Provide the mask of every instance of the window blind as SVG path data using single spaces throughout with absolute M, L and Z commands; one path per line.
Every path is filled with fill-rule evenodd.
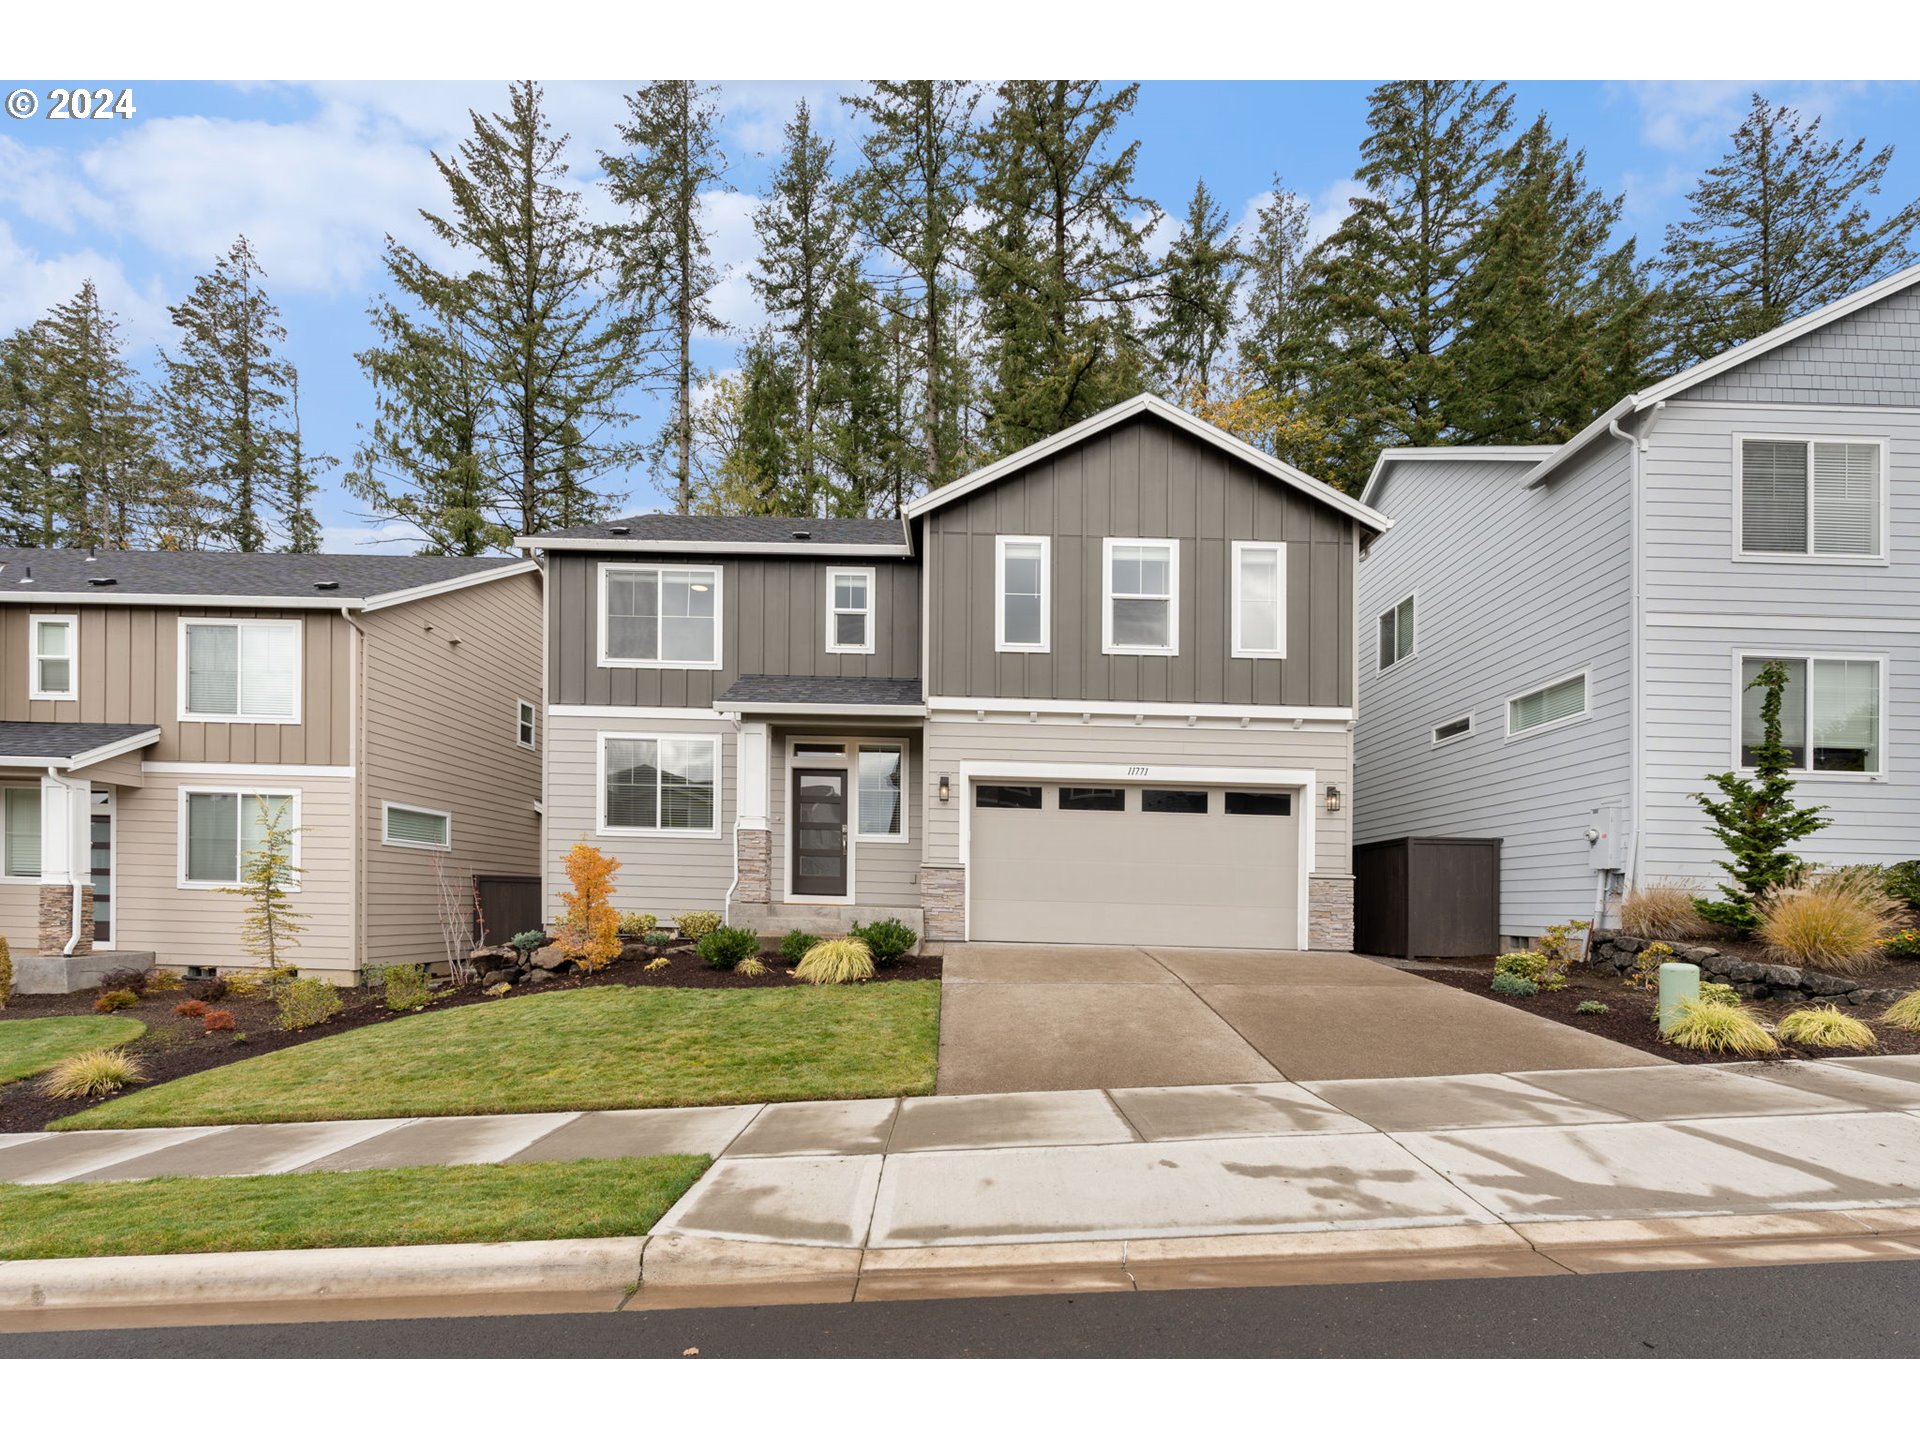
M 442 814 L 391 805 L 386 812 L 386 838 L 390 842 L 443 848 L 448 846 L 450 825 L 448 817 Z
M 1878 555 L 1880 550 L 1879 517 L 1879 446 L 1871 444 L 1815 442 L 1813 448 L 1814 549 L 1821 554 Z
M 188 713 L 198 715 L 229 715 L 239 713 L 240 693 L 239 628 L 228 625 L 190 625 L 187 630 L 188 662 Z
M 1572 717 L 1584 712 L 1586 703 L 1586 681 L 1584 676 L 1577 676 L 1520 697 L 1510 702 L 1509 731 L 1517 733 Z
M 1817 659 L 1812 661 L 1811 720 L 1815 770 L 1870 772 L 1879 771 L 1880 695 L 1879 663 L 1873 660 Z
M 1270 652 L 1281 649 L 1280 559 L 1277 550 L 1248 548 L 1240 552 L 1239 595 L 1239 647 L 1244 650 Z
M 1808 548 L 1807 446 L 1800 441 L 1746 440 L 1742 446 L 1742 549 L 1750 553 L 1805 553 Z
M 297 631 L 287 626 L 246 626 L 239 631 L 240 685 L 241 714 L 290 718 L 295 713 Z
M 38 788 L 6 790 L 4 813 L 4 869 L 8 876 L 33 877 L 42 874 L 41 837 L 41 795 Z
M 1016 542 L 1004 546 L 1001 577 L 1003 621 L 1002 644 L 1037 645 L 1043 641 L 1041 618 L 1042 547 L 1036 542 Z

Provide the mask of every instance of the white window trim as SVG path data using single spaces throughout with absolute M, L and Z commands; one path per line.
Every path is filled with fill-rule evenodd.
M 1230 652 L 1232 658 L 1267 659 L 1284 658 L 1286 653 L 1287 609 L 1287 545 L 1283 542 L 1235 541 L 1231 543 Z M 1242 556 L 1251 551 L 1263 551 L 1275 554 L 1278 603 L 1278 621 L 1277 644 L 1275 648 L 1253 648 L 1243 644 L 1241 629 L 1242 585 Z
M 233 882 L 193 880 L 188 878 L 188 796 L 196 794 L 229 795 L 285 795 L 290 801 L 289 825 L 292 831 L 290 862 L 298 873 L 302 863 L 302 791 L 298 788 L 264 784 L 251 787 L 225 785 L 209 786 L 181 786 L 177 792 L 177 889 L 219 891 L 230 890 L 241 884 L 240 871 L 245 852 L 236 852 L 236 878 Z M 298 894 L 304 887 L 297 877 L 295 883 L 287 888 L 285 893 Z
M 536 751 L 538 747 L 539 727 L 539 708 L 532 702 L 516 698 L 514 718 L 515 734 L 515 742 L 518 747 L 530 751 Z M 533 737 L 529 740 L 520 739 L 523 722 Z
M 724 650 L 724 578 L 721 566 L 679 563 L 671 560 L 603 562 L 597 567 L 597 600 L 596 615 L 598 664 L 604 668 L 691 670 L 717 670 L 723 668 Z M 608 652 L 608 578 L 614 572 L 643 570 L 697 572 L 708 576 L 714 588 L 714 658 L 710 661 L 674 661 L 611 657 Z
M 453 814 L 435 808 L 404 801 L 397 802 L 389 800 L 382 802 L 382 845 L 386 847 L 424 850 L 441 853 L 450 853 L 453 848 Z M 390 814 L 395 809 L 442 818 L 446 823 L 447 842 L 439 844 L 393 838 L 390 828 Z
M 1580 669 L 1528 687 L 1507 697 L 1503 703 L 1505 741 L 1522 740 L 1582 722 L 1592 717 L 1593 711 L 1592 679 L 1590 669 Z M 1512 727 L 1512 705 L 1517 701 L 1559 686 L 1578 678 L 1583 682 L 1582 709 L 1575 714 L 1517 731 Z
M 80 630 L 78 616 L 73 614 L 36 614 L 29 615 L 29 699 L 37 701 L 72 701 L 79 699 L 79 652 Z M 45 691 L 40 684 L 42 656 L 39 649 L 40 626 L 57 623 L 67 627 L 68 636 L 69 686 L 65 691 Z
M 1417 590 L 1406 594 L 1375 616 L 1374 639 L 1376 650 L 1376 674 L 1385 673 L 1417 658 L 1424 627 L 1420 618 L 1421 610 Z M 1396 658 L 1391 664 L 1385 663 L 1379 649 L 1379 621 L 1389 615 L 1397 615 L 1399 608 L 1409 602 L 1413 605 L 1415 629 L 1415 643 L 1413 648 Z M 1398 646 L 1397 617 L 1396 619 L 1396 651 Z
M 4 867 L 4 834 L 0 832 L 0 884 L 40 886 L 45 872 L 45 819 L 43 798 L 42 827 L 42 861 L 41 870 L 32 876 L 7 874 Z M 30 791 L 44 795 L 43 789 L 37 782 L 11 782 L 0 785 L 0 824 L 4 824 L 4 792 L 12 790 Z
M 850 769 L 853 833 L 857 842 L 864 844 L 907 844 L 910 838 L 910 746 L 907 738 L 885 739 L 869 738 L 848 741 L 852 760 Z M 898 751 L 900 760 L 900 829 L 898 834 L 867 833 L 860 828 L 859 753 L 869 749 L 892 749 Z
M 1741 679 L 1746 660 L 1787 659 L 1808 662 L 1807 750 L 1809 762 L 1813 748 L 1811 695 L 1813 684 L 1812 660 L 1871 661 L 1879 666 L 1878 734 L 1877 739 L 1878 769 L 1864 772 L 1826 771 L 1803 767 L 1789 767 L 1788 773 L 1811 782 L 1879 783 L 1888 779 L 1888 718 L 1890 658 L 1886 653 L 1824 651 L 1788 646 L 1769 649 L 1742 649 L 1733 651 L 1732 662 L 1731 767 L 1736 774 L 1751 776 L 1756 770 L 1742 762 L 1742 699 L 1745 688 Z
M 829 566 L 825 573 L 825 651 L 832 654 L 875 654 L 876 622 L 876 570 L 872 567 Z M 855 576 L 864 579 L 866 600 L 865 611 L 839 611 L 836 606 L 836 588 L 838 577 Z M 845 645 L 836 643 L 837 628 L 836 619 L 840 613 L 863 614 L 865 622 L 865 640 L 863 644 Z
M 1432 727 L 1430 738 L 1430 746 L 1437 747 L 1453 744 L 1470 737 L 1475 733 L 1475 716 L 1471 712 L 1464 715 L 1455 716 Z M 1466 728 L 1456 734 L 1444 737 L 1439 736 L 1439 730 L 1447 725 L 1457 723 L 1463 719 L 1466 723 Z M 1529 734 L 1534 732 L 1530 730 L 1520 733 Z
M 1032 535 L 996 535 L 994 556 L 995 650 L 999 653 L 1051 653 L 1051 537 Z M 1012 544 L 1035 545 L 1039 550 L 1039 641 L 1035 643 L 1012 642 L 1006 639 L 1006 599 L 1005 580 L 1007 547 Z
M 1180 622 L 1180 541 L 1171 537 L 1104 537 L 1102 543 L 1101 589 L 1102 595 L 1102 652 L 1110 655 L 1177 656 L 1179 652 Z M 1164 546 L 1169 554 L 1169 592 L 1166 598 L 1169 608 L 1169 644 L 1163 647 L 1119 645 L 1113 640 L 1113 620 L 1115 596 L 1112 586 L 1112 564 L 1114 548 L 1119 545 L 1134 546 Z M 1126 598 L 1158 599 L 1162 597 L 1129 594 Z
M 1890 510 L 1889 505 L 1889 446 L 1885 437 L 1796 433 L 1738 432 L 1732 436 L 1732 530 L 1730 538 L 1731 557 L 1736 563 L 1763 564 L 1867 566 L 1886 567 L 1889 563 Z M 1879 453 L 1878 531 L 1880 543 L 1877 555 L 1824 554 L 1812 551 L 1816 537 L 1817 519 L 1811 493 L 1813 481 L 1812 445 L 1818 443 L 1874 445 Z M 1807 447 L 1808 497 L 1808 552 L 1749 552 L 1744 549 L 1744 444 L 1748 441 L 1800 443 Z
M 719 839 L 723 834 L 725 788 L 724 757 L 720 734 L 704 732 L 655 732 L 596 731 L 596 834 L 605 837 L 658 837 L 680 839 Z M 713 825 L 707 829 L 614 826 L 609 824 L 606 812 L 607 742 L 612 740 L 655 741 L 693 741 L 707 743 L 713 751 L 714 792 Z
M 177 623 L 177 700 L 178 718 L 181 722 L 223 724 L 295 725 L 302 723 L 305 682 L 304 645 L 305 623 L 298 619 L 237 619 L 203 616 L 181 616 Z M 226 626 L 241 630 L 265 628 L 292 631 L 294 639 L 293 666 L 295 679 L 292 692 L 293 708 L 290 716 L 246 714 L 215 715 L 189 711 L 187 631 L 189 626 Z

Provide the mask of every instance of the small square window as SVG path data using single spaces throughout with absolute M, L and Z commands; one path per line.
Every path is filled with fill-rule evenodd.
M 874 594 L 876 573 L 873 569 L 828 568 L 825 578 L 826 602 L 826 650 L 830 653 L 853 653 L 870 654 L 874 652 Z
M 530 702 L 522 700 L 516 702 L 516 743 L 521 747 L 531 750 L 536 748 L 537 736 L 537 708 Z
M 71 700 L 77 698 L 77 616 L 36 616 L 32 618 L 32 648 L 29 698 L 35 700 Z

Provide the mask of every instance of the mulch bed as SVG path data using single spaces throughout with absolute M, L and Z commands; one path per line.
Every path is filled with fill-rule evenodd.
M 339 988 L 342 1010 L 322 1024 L 297 1032 L 281 1030 L 271 1001 L 262 996 L 226 996 L 206 1004 L 234 1013 L 235 1031 L 205 1033 L 200 1019 L 177 1016 L 173 1007 L 199 993 L 202 982 L 189 982 L 186 990 L 152 991 L 133 1007 L 117 1012 L 145 1023 L 148 1032 L 124 1047 L 142 1061 L 152 1085 L 346 1031 L 409 1018 L 386 1008 L 378 987 Z M 478 983 L 457 988 L 441 985 L 424 1013 L 514 997 L 610 985 L 713 989 L 763 989 L 805 985 L 775 950 L 761 954 L 770 972 L 758 978 L 708 967 L 688 945 L 668 948 L 669 967 L 649 972 L 643 960 L 618 960 L 591 976 L 566 971 L 547 983 L 515 985 L 506 997 L 487 997 Z M 52 1100 L 41 1093 L 37 1076 L 0 1087 L 0 1133 L 27 1133 L 104 1101 Z M 99 991 L 90 989 L 69 995 L 16 996 L 0 1015 L 5 1021 L 91 1013 Z M 890 966 L 880 967 L 869 984 L 940 978 L 942 962 L 937 956 L 905 956 Z
M 1529 997 L 1501 996 L 1490 989 L 1494 961 L 1488 957 L 1433 964 L 1407 972 L 1547 1018 L 1583 1031 L 1682 1063 L 1726 1063 L 1743 1057 L 1692 1050 L 1667 1043 L 1657 1034 L 1654 993 L 1629 987 L 1616 978 L 1574 968 L 1566 988 Z M 1818 1060 L 1866 1054 L 1920 1055 L 1920 1036 L 1879 1022 L 1875 1008 L 1842 1006 L 1842 1010 L 1870 1023 L 1881 1042 L 1876 1050 L 1864 1052 L 1793 1046 L 1783 1043 L 1775 1058 Z M 1769 1024 L 1806 1002 L 1744 1001 L 1749 1010 Z M 1610 1007 L 1606 1014 L 1578 1014 L 1576 1007 L 1584 1000 L 1599 1000 Z

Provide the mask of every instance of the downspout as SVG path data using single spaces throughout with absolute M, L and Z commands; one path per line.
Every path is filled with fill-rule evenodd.
M 1630 770 L 1629 813 L 1631 828 L 1626 866 L 1622 874 L 1623 887 L 1631 887 L 1637 875 L 1644 808 L 1645 738 L 1643 657 L 1645 540 L 1643 455 L 1648 447 L 1647 433 L 1666 403 L 1662 400 L 1651 407 L 1653 413 L 1639 435 L 1622 428 L 1617 418 L 1609 422 L 1607 433 L 1627 444 L 1630 467 Z M 1604 915 L 1604 895 L 1596 910 L 1596 924 Z
M 735 819 L 732 837 L 732 880 L 723 902 L 723 922 L 729 926 L 732 922 L 731 907 L 737 891 L 740 875 L 738 850 L 740 821 L 738 760 L 739 752 L 739 740 L 742 729 L 742 719 L 737 713 L 732 722 L 735 745 L 736 767 Z M 724 792 L 724 762 L 720 768 L 721 788 Z
M 70 935 L 61 952 L 64 958 L 75 953 L 81 938 L 84 897 L 84 872 L 74 869 L 71 862 L 78 843 L 78 838 L 69 834 L 67 838 L 68 846 L 67 867 L 70 872 L 71 891 L 70 908 Z M 61 784 L 64 793 L 66 784 L 56 767 L 48 766 L 48 778 Z
M 339 606 L 339 614 L 354 633 L 350 671 L 352 723 L 349 745 L 349 760 L 352 771 L 353 820 L 353 878 L 350 904 L 354 970 L 357 980 L 366 954 L 365 905 L 367 837 L 366 833 L 365 766 L 362 762 L 361 748 L 364 729 L 364 687 L 362 674 L 368 637 L 367 631 L 355 618 L 348 605 Z

